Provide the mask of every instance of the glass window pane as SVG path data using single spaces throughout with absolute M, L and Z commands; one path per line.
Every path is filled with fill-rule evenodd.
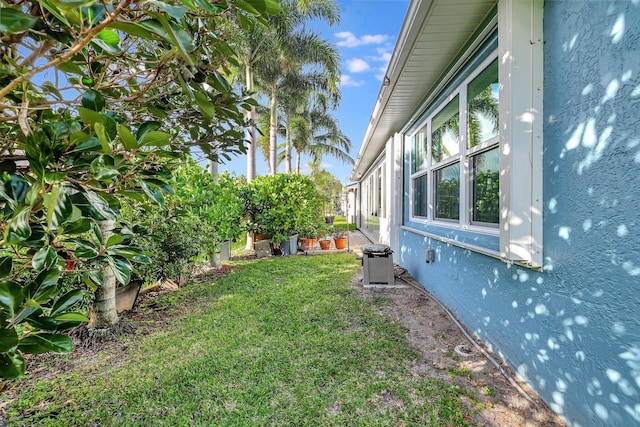
M 413 138 L 412 160 L 411 171 L 413 173 L 415 173 L 426 168 L 427 164 L 426 150 L 427 144 L 426 131 L 427 131 L 426 127 L 418 132 Z
M 474 156 L 472 160 L 473 170 L 473 208 L 472 219 L 473 221 L 499 224 L 499 156 L 498 147 L 490 150 Z
M 455 163 L 438 170 L 434 172 L 435 182 L 435 190 L 436 218 L 449 219 L 459 219 L 460 183 L 460 163 Z
M 417 217 L 427 217 L 428 211 L 428 174 L 426 174 L 414 179 L 413 194 L 413 204 L 414 210 L 413 215 Z
M 453 100 L 442 109 L 432 120 L 432 158 L 433 163 L 437 163 L 447 158 L 459 153 L 459 98 L 457 95 Z
M 498 86 L 498 64 L 497 60 L 492 63 L 471 82 L 468 87 L 468 141 L 469 147 L 473 147 L 498 135 L 498 115 L 499 109 Z

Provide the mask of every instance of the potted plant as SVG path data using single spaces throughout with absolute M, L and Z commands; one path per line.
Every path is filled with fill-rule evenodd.
M 335 228 L 333 234 L 334 242 L 336 249 L 341 250 L 345 249 L 347 245 L 347 232 L 345 229 L 341 228 Z

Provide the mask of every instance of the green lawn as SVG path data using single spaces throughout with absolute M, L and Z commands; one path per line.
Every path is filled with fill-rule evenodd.
M 129 337 L 127 350 L 117 355 L 105 350 L 91 363 L 60 376 L 32 384 L 22 383 L 18 399 L 5 405 L 7 425 L 46 425 L 199 426 L 325 426 L 466 425 L 471 410 L 463 402 L 475 399 L 459 388 L 432 379 L 415 377 L 409 369 L 418 356 L 407 344 L 404 328 L 379 316 L 373 304 L 385 304 L 380 298 L 369 301 L 361 300 L 350 287 L 350 280 L 359 264 L 352 254 L 286 257 L 238 263 L 235 271 L 217 283 L 192 284 L 164 298 L 168 325 L 148 334 Z

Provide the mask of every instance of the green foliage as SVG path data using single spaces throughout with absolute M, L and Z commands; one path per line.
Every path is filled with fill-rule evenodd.
M 134 218 L 141 223 L 146 231 L 136 242 L 151 259 L 150 263 L 138 266 L 135 272 L 136 277 L 146 282 L 153 282 L 159 280 L 171 279 L 177 282 L 182 274 L 187 271 L 187 267 L 194 258 L 206 250 L 209 240 L 203 221 L 198 217 L 176 207 L 174 198 L 172 196 L 164 206 L 151 208 L 139 203 L 123 206 L 123 216 L 127 218 Z
M 43 424 L 57 426 L 104 424 L 106 419 L 111 426 L 153 425 L 270 426 L 466 426 L 477 405 L 477 399 L 463 386 L 454 386 L 428 376 L 415 374 L 415 365 L 422 358 L 406 339 L 407 332 L 399 322 L 391 321 L 380 314 L 381 296 L 371 300 L 361 299 L 351 287 L 351 278 L 360 265 L 352 254 L 311 257 L 290 257 L 240 263 L 234 273 L 215 283 L 191 284 L 157 302 L 170 310 L 172 321 L 139 337 L 137 344 L 129 346 L 127 354 L 114 354 L 108 350 L 99 353 L 92 364 L 81 364 L 58 375 L 38 382 L 12 384 L 19 392 L 15 400 L 7 399 L 2 415 L 10 426 Z M 118 361 L 117 366 L 110 362 L 115 356 Z
M 316 236 L 320 228 L 324 226 L 324 217 L 322 213 L 322 202 L 314 183 L 307 176 L 296 174 L 279 174 L 255 178 L 242 193 L 245 204 L 244 212 L 247 219 L 247 231 L 270 235 L 272 241 L 278 243 L 287 239 L 289 235 L 296 232 L 304 236 Z
M 459 179 L 450 179 L 446 180 L 441 180 L 436 183 L 436 217 L 443 218 L 457 219 L 459 216 L 459 195 L 460 191 L 459 184 L 460 183 Z
M 217 250 L 222 240 L 236 240 L 245 230 L 243 216 L 244 203 L 239 193 L 245 184 L 244 180 L 227 174 L 219 175 L 217 184 L 214 177 L 189 158 L 176 168 L 169 183 L 175 189 L 175 194 L 167 197 L 164 207 L 149 209 L 146 205 L 128 204 L 123 214 L 130 221 L 139 221 L 148 232 L 139 240 L 139 244 L 151 258 L 152 262 L 137 269 L 137 276 L 148 282 L 170 278 L 176 281 L 187 269 L 188 264 L 204 254 L 210 255 Z
M 119 220 L 122 198 L 164 204 L 166 195 L 171 193 L 169 159 L 179 158 L 196 145 L 213 158 L 217 148 L 223 157 L 244 150 L 242 139 L 243 112 L 251 107 L 243 95 L 235 94 L 223 75 L 235 61 L 233 49 L 214 31 L 217 23 L 230 14 L 242 15 L 247 22 L 264 21 L 266 15 L 280 11 L 276 0 L 251 0 L 216 3 L 184 1 L 182 7 L 149 1 L 136 2 L 124 1 L 115 6 L 87 1 L 27 0 L 14 9 L 3 6 L 0 16 L 0 96 L 4 119 L 0 122 L 0 262 L 0 327 L 2 338 L 0 349 L 0 377 L 23 376 L 26 367 L 21 352 L 68 352 L 71 348 L 69 339 L 58 333 L 87 319 L 73 308 L 83 300 L 82 288 L 102 286 L 101 269 L 110 266 L 119 282 L 128 283 L 134 262 L 147 260 L 146 253 L 132 245 L 136 230 L 125 222 L 116 223 L 115 234 L 106 239 L 99 225 Z M 74 280 L 62 282 L 62 275 L 75 273 L 84 284 L 73 289 Z M 75 263 L 72 273 L 64 269 Z
M 175 175 L 174 184 L 181 206 L 195 216 L 199 217 L 210 229 L 211 240 L 216 244 L 226 240 L 235 240 L 239 238 L 245 229 L 242 219 L 244 204 L 241 194 L 242 189 L 247 185 L 245 180 L 226 173 L 217 176 L 210 174 L 190 159 L 187 163 L 180 166 Z
M 480 172 L 475 176 L 474 187 L 475 208 L 474 215 L 474 220 L 482 222 L 493 223 L 499 223 L 499 171 Z
M 324 215 L 329 216 L 333 216 L 341 209 L 342 195 L 342 185 L 339 179 L 329 172 L 324 169 L 321 169 L 319 162 L 310 162 L 311 170 L 310 178 L 314 181 L 317 190 L 321 197 L 323 204 Z

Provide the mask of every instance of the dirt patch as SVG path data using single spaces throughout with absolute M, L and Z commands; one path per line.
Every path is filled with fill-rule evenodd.
M 566 426 L 565 422 L 556 414 L 525 384 L 519 382 L 509 368 L 500 362 L 498 358 L 476 340 L 477 344 L 499 365 L 499 369 L 472 344 L 444 309 L 432 298 L 417 288 L 423 288 L 404 270 L 396 267 L 395 274 L 405 280 L 396 280 L 396 287 L 386 287 L 364 288 L 361 274 L 354 277 L 353 285 L 365 300 L 383 296 L 387 302 L 379 305 L 381 313 L 393 321 L 401 324 L 408 329 L 407 338 L 410 343 L 419 353 L 420 359 L 412 368 L 414 376 L 431 377 L 453 385 L 460 385 L 476 396 L 479 401 L 477 413 L 469 425 L 498 426 Z M 507 377 L 517 384 L 512 384 Z M 501 368 L 506 374 L 501 373 Z

